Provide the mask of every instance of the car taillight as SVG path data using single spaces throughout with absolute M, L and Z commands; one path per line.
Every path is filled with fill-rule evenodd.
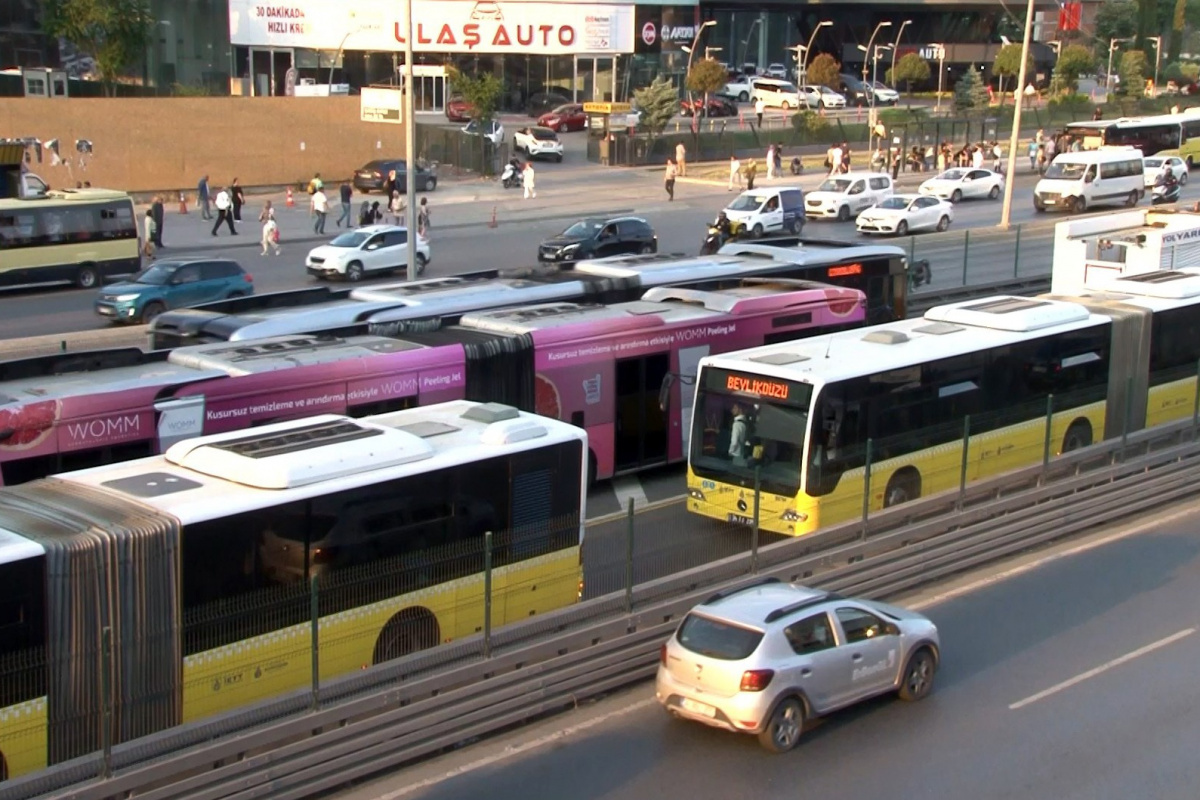
M 253 276 L 248 273 L 244 273 L 244 278 L 246 282 L 253 282 Z
M 668 647 L 666 643 L 663 643 L 660 648 L 660 664 L 665 667 L 667 664 L 667 653 Z
M 337 554 L 337 548 L 333 547 L 327 547 L 323 548 L 313 548 L 311 551 L 311 560 L 313 564 L 328 564 L 333 562 Z
M 763 691 L 769 684 L 773 678 L 774 674 L 774 670 L 746 670 L 742 676 L 740 686 L 740 691 L 752 692 Z

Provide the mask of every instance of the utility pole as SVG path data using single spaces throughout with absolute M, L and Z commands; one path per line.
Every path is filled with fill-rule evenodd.
M 1034 9 L 1034 0 L 1027 0 L 1027 5 L 1017 89 L 1017 95 L 1010 139 L 1001 217 L 998 227 L 1006 230 L 1010 227 L 1011 209 L 1015 178 L 1016 157 L 1019 144 L 1019 135 L 1023 102 L 1021 93 L 1026 83 L 1028 59 L 1031 43 Z
M 415 131 L 413 25 L 412 10 L 413 0 L 404 0 L 403 8 L 405 31 L 403 85 L 402 95 L 406 159 L 406 191 L 407 263 L 406 277 L 410 282 L 417 279 L 417 239 L 418 235 L 416 217 L 417 212 L 416 183 L 417 161 Z

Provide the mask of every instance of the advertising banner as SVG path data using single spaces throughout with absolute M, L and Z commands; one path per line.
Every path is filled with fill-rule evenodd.
M 502 53 L 541 55 L 588 53 L 628 53 L 634 50 L 634 6 L 593 3 L 555 3 L 518 0 L 413 0 L 413 47 L 416 52 L 443 53 Z M 342 49 L 393 52 L 404 47 L 405 30 L 401 4 L 384 0 L 362 0 L 353 4 L 314 0 L 229 0 L 230 38 L 234 45 L 286 47 L 335 50 Z

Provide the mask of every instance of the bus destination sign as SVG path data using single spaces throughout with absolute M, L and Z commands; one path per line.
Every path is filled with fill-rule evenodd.
M 726 389 L 729 391 L 786 401 L 789 397 L 790 386 L 785 382 L 757 377 L 752 377 L 729 374 L 726 380 Z

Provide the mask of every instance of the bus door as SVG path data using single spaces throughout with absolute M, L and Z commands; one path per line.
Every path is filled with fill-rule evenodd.
M 690 348 L 681 348 L 678 355 L 679 387 L 680 397 L 678 427 L 681 433 L 681 457 L 686 458 L 689 451 L 692 413 L 695 397 L 695 386 L 698 373 L 700 360 L 710 354 L 710 346 L 704 345 Z
M 616 361 L 614 469 L 619 472 L 667 462 L 667 429 L 666 417 L 659 405 L 659 394 L 663 379 L 669 370 L 669 352 Z

